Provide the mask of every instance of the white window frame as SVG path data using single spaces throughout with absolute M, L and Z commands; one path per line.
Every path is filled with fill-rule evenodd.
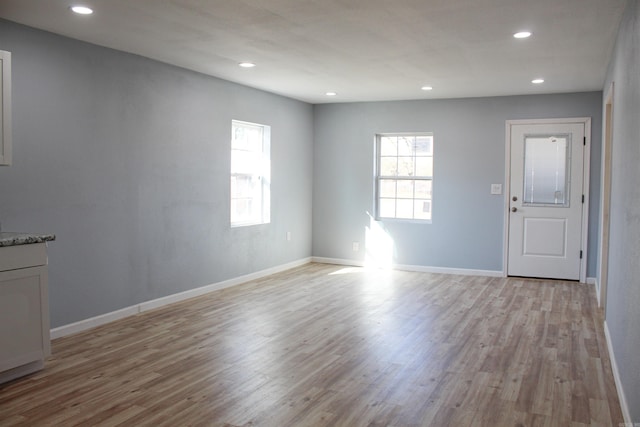
M 230 227 L 238 227 L 270 223 L 270 193 L 271 179 L 270 148 L 271 126 L 236 120 L 232 120 L 231 133 L 231 145 L 230 190 Z M 262 140 L 259 149 L 240 149 L 235 145 L 236 131 L 240 128 L 254 130 L 259 129 L 262 134 Z M 250 177 L 252 181 L 259 183 L 252 197 L 235 197 L 234 190 L 234 177 Z M 250 200 L 248 204 L 253 210 L 247 215 L 239 217 L 234 209 L 237 205 L 233 202 L 241 199 Z M 251 171 L 239 171 L 238 154 L 248 155 L 251 159 Z M 257 200 L 257 207 L 251 204 Z M 236 154 L 236 161 L 233 160 Z
M 432 138 L 431 158 L 434 159 L 435 140 L 433 132 L 410 132 L 406 133 L 386 133 L 376 134 L 375 139 L 375 198 L 374 203 L 376 220 L 381 221 L 390 221 L 413 222 L 423 224 L 428 224 L 432 223 L 433 217 L 433 169 L 435 166 L 432 162 L 432 174 L 429 176 L 424 175 L 407 177 L 401 176 L 387 176 L 381 175 L 381 157 L 383 157 L 381 151 L 381 142 L 383 137 L 422 137 L 427 136 Z M 413 218 L 382 216 L 380 212 L 381 198 L 380 194 L 381 180 L 395 180 L 396 182 L 406 180 L 427 181 L 431 181 L 431 195 L 429 200 L 431 204 L 431 217 L 427 219 L 425 218 L 415 218 L 415 211 Z M 409 200 L 416 201 L 414 189 L 414 198 Z M 414 152 L 414 159 L 417 157 Z M 398 200 L 397 193 L 395 199 Z M 398 157 L 402 157 L 398 153 Z M 418 200 L 424 200 L 419 198 Z

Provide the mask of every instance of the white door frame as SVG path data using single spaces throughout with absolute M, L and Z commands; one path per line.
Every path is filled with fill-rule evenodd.
M 596 286 L 599 306 L 603 308 L 604 314 L 606 319 L 606 306 L 608 275 L 609 243 L 610 217 L 610 206 L 612 154 L 613 122 L 613 117 L 614 83 L 612 82 L 604 99 L 603 112 L 604 117 L 603 124 L 601 175 L 601 196 L 599 216 L 600 222 L 600 235 L 598 253 L 598 260 L 599 268 Z
M 585 284 L 586 280 L 588 229 L 589 183 L 590 167 L 591 127 L 591 117 L 579 117 L 577 118 L 543 119 L 507 120 L 505 125 L 506 129 L 505 152 L 505 187 L 504 196 L 503 265 L 503 269 L 502 273 L 503 277 L 507 277 L 508 259 L 510 214 L 509 213 L 510 202 L 511 160 L 511 140 L 512 126 L 517 125 L 554 124 L 563 123 L 584 124 L 585 128 L 585 144 L 583 160 L 583 186 L 584 202 L 582 208 L 582 235 L 581 248 L 583 256 L 580 262 L 580 282 Z

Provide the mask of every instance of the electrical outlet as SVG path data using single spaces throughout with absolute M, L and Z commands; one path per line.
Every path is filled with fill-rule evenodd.
M 498 195 L 502 194 L 502 184 L 491 184 L 491 194 L 494 195 Z
M 353 242 L 352 246 L 353 252 L 358 252 L 359 250 L 360 245 L 359 242 Z
M 292 235 L 290 231 L 289 230 L 286 234 L 286 239 L 287 241 L 291 241 L 292 237 Z

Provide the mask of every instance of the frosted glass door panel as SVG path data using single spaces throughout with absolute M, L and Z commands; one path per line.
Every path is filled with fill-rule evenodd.
M 552 136 L 526 135 L 524 143 L 524 176 L 523 205 L 539 205 L 567 207 L 569 202 L 569 171 L 570 135 Z

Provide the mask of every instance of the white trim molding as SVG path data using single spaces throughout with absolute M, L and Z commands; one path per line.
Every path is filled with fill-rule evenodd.
M 59 338 L 80 332 L 118 320 L 127 317 L 174 303 L 215 291 L 227 288 L 251 281 L 307 264 L 312 262 L 312 258 L 308 257 L 296 261 L 252 273 L 205 286 L 159 298 L 137 304 L 111 312 L 52 329 L 50 330 L 51 339 Z
M 626 425 L 634 425 L 630 413 L 625 393 L 621 383 L 621 379 L 614 353 L 607 322 L 604 320 L 604 330 L 609 357 L 616 387 L 623 417 Z
M 484 276 L 491 277 L 502 277 L 502 271 L 492 270 L 482 270 L 458 268 L 436 267 L 428 266 L 394 264 L 390 267 L 395 270 L 418 272 L 447 274 L 456 275 Z M 360 267 L 366 267 L 366 263 L 362 261 L 354 260 L 330 258 L 318 257 L 312 257 L 312 262 L 320 263 Z
M 365 265 L 364 261 L 353 260 L 349 259 L 330 258 L 326 257 L 312 257 L 310 262 L 317 263 L 326 264 L 341 265 L 359 267 L 364 267 Z
M 606 319 L 606 304 L 609 262 L 610 221 L 611 203 L 611 192 L 613 131 L 614 97 L 615 83 L 612 81 L 604 98 L 603 107 L 602 138 L 601 150 L 600 189 L 599 224 L 599 235 L 597 253 L 598 257 L 597 261 L 598 265 L 598 285 L 597 289 L 598 301 L 599 306 L 603 308 Z

